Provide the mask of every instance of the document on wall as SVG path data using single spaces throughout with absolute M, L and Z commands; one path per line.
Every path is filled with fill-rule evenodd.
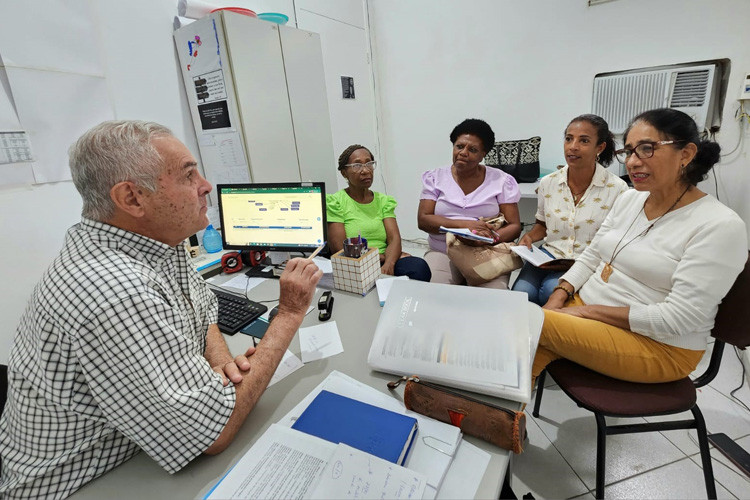
M 425 380 L 489 395 L 527 402 L 530 395 L 530 340 L 528 300 L 525 294 L 518 292 L 446 285 L 409 280 L 394 282 L 378 322 L 368 356 L 368 364 L 375 370 L 402 375 L 417 373 Z

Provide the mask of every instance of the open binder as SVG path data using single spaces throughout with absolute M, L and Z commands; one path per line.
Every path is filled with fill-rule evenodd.
M 529 401 L 531 389 L 531 357 L 536 348 L 540 326 L 538 307 L 529 304 L 525 293 L 509 291 L 410 281 L 394 282 L 377 325 L 368 357 L 368 365 L 375 370 L 402 375 L 418 375 L 425 380 L 478 393 L 525 402 Z M 530 332 L 530 320 L 537 331 Z

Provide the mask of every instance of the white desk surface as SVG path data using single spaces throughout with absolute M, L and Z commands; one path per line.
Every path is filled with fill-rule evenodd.
M 202 498 L 210 489 L 244 454 L 268 427 L 279 420 L 322 381 L 333 370 L 338 370 L 385 393 L 389 393 L 385 383 L 397 379 L 395 375 L 371 371 L 366 360 L 381 308 L 374 288 L 366 297 L 335 290 L 332 320 L 336 321 L 345 351 L 339 355 L 309 363 L 271 387 L 265 392 L 241 428 L 232 444 L 221 454 L 214 456 L 201 455 L 174 475 L 169 475 L 143 451 L 123 464 L 89 483 L 72 495 L 75 499 L 158 498 Z M 506 470 L 509 466 L 510 452 L 470 436 L 463 438 L 491 454 L 491 460 L 477 493 L 477 498 L 498 498 Z M 268 280 L 249 292 L 254 301 L 278 299 L 278 280 Z M 230 349 L 235 355 L 244 352 L 252 343 L 251 337 L 238 333 L 233 336 L 225 336 Z M 540 308 L 531 309 L 530 327 L 541 328 L 543 317 Z M 319 325 L 316 309 L 306 316 L 302 326 Z M 298 358 L 300 354 L 299 338 L 295 336 L 289 348 Z M 499 400 L 508 408 L 519 408 L 519 403 Z M 312 302 L 317 305 L 317 297 L 324 291 L 320 289 Z M 400 388 L 396 394 L 399 399 L 402 393 Z M 269 309 L 276 303 L 268 303 Z

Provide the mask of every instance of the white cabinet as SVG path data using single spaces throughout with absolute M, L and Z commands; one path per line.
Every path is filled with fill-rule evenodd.
M 328 193 L 336 192 L 336 159 L 333 147 L 320 41 L 317 34 L 271 23 L 235 13 L 219 11 L 175 31 L 174 36 L 205 173 L 211 183 L 252 182 L 324 181 Z

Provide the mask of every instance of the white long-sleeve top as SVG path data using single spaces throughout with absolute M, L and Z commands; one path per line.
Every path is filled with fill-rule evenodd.
M 704 350 L 720 303 L 748 259 L 748 244 L 745 224 L 736 213 L 709 195 L 664 215 L 643 237 L 638 237 L 654 220 L 648 221 L 642 209 L 649 193 L 630 190 L 619 196 L 591 244 L 562 278 L 573 285 L 585 303 L 612 306 L 629 306 L 630 330 L 669 345 L 694 350 Z M 600 277 L 605 264 L 610 261 L 621 238 L 617 255 L 612 263 L 613 271 L 607 283 Z

